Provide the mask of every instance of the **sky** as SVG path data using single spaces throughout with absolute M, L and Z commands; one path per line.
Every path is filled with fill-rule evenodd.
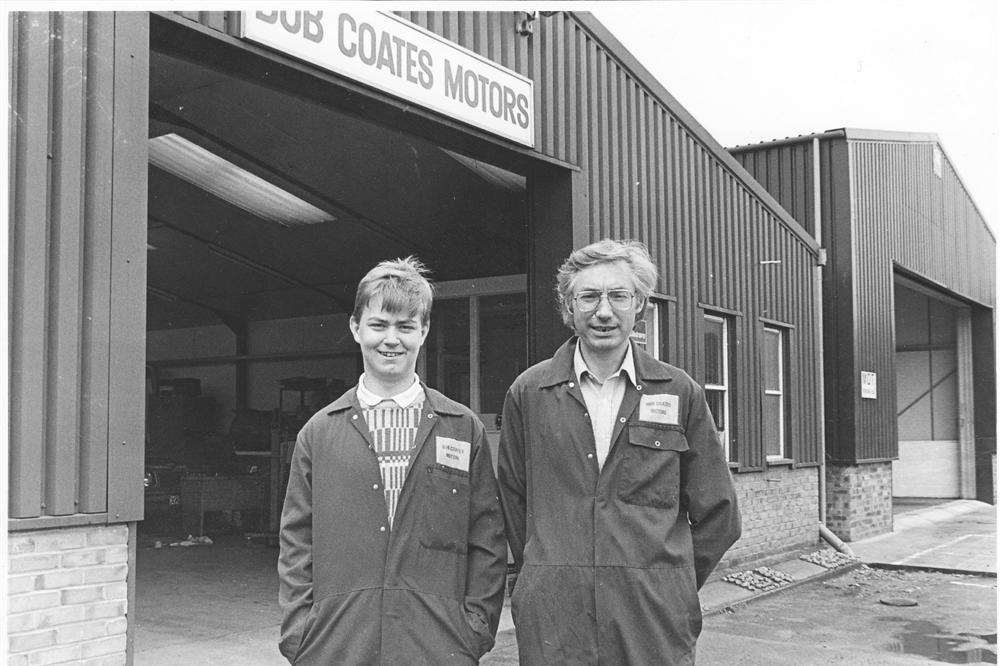
M 934 133 L 937 137 L 994 233 L 1000 230 L 1000 126 L 998 4 L 995 0 L 830 1 L 826 0 L 679 0 L 666 1 L 589 3 L 575 8 L 590 10 L 663 85 L 722 145 L 727 147 L 844 127 Z

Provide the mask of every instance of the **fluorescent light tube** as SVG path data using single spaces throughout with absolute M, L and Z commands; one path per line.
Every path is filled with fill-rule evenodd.
M 172 132 L 149 140 L 149 162 L 156 167 L 188 182 L 231 204 L 239 207 L 262 219 L 274 222 L 287 227 L 332 222 L 337 218 L 194 143 Z

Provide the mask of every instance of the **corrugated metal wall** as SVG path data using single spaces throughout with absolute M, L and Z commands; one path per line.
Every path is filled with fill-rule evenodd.
M 857 449 L 859 458 L 879 458 L 896 456 L 895 355 L 892 264 L 937 283 L 954 294 L 993 307 L 995 275 L 995 242 L 947 160 L 943 158 L 941 178 L 933 172 L 933 144 L 871 141 L 849 141 L 854 212 L 856 354 L 858 369 L 877 372 L 881 400 L 856 400 Z
M 608 31 L 586 14 L 561 13 L 535 19 L 531 38 L 518 35 L 515 28 L 523 12 L 398 12 L 402 17 L 526 76 L 535 81 L 536 151 L 580 167 L 586 178 L 590 238 L 629 237 L 646 241 L 663 274 L 657 291 L 677 298 L 674 320 L 679 330 L 667 332 L 677 346 L 670 355 L 697 377 L 700 373 L 702 305 L 736 312 L 735 323 L 734 413 L 737 422 L 736 449 L 745 468 L 756 468 L 762 465 L 760 377 L 760 361 L 756 352 L 762 317 L 788 324 L 791 346 L 794 447 L 798 462 L 816 463 L 819 453 L 819 426 L 815 387 L 819 380 L 815 364 L 818 340 L 813 317 L 812 252 L 799 227 L 660 86 L 629 57 Z M 238 34 L 238 14 L 217 12 L 187 12 L 180 15 L 231 36 Z
M 891 459 L 897 455 L 896 429 L 893 300 L 893 266 L 919 275 L 968 300 L 993 308 L 995 297 L 995 241 L 951 165 L 943 153 L 941 178 L 933 172 L 934 142 L 851 140 L 842 131 L 823 135 L 820 142 L 820 170 L 823 244 L 829 251 L 828 267 L 824 272 L 824 323 L 826 368 L 827 448 L 833 461 L 844 462 Z M 787 208 L 794 212 L 808 229 L 814 229 L 812 206 L 812 141 L 808 139 L 736 148 L 732 154 Z M 879 400 L 861 400 L 858 384 L 861 371 L 876 372 Z
M 755 352 L 762 329 L 759 316 L 790 324 L 792 359 L 793 444 L 798 462 L 815 462 L 818 458 L 819 427 L 814 388 L 819 380 L 815 365 L 818 341 L 812 309 L 812 253 L 798 235 L 781 221 L 772 204 L 762 201 L 720 155 L 722 151 L 710 146 L 603 45 L 609 35 L 596 35 L 573 14 L 562 13 L 535 21 L 535 35 L 528 40 L 511 29 L 520 16 L 510 13 L 465 13 L 409 12 L 400 15 L 535 80 L 538 149 L 547 155 L 581 166 L 588 181 L 590 234 L 592 241 L 606 236 L 639 238 L 647 243 L 662 273 L 658 292 L 677 297 L 677 331 L 667 332 L 679 347 L 673 355 L 681 366 L 699 376 L 702 305 L 735 311 L 737 353 L 734 371 L 736 443 L 741 463 L 748 468 L 762 465 L 760 410 L 760 360 Z
M 859 262 L 877 262 L 888 259 L 962 297 L 992 308 L 995 301 L 995 241 L 948 159 L 942 153 L 940 178 L 933 171 L 933 143 L 906 143 L 855 140 L 850 142 Z M 875 307 L 886 301 L 880 299 L 871 303 Z
M 37 517 L 66 517 L 113 522 L 141 519 L 144 414 L 143 367 L 145 328 L 145 209 L 148 55 L 148 16 L 142 13 L 24 13 L 11 15 L 11 143 L 9 256 L 10 264 L 10 423 L 9 514 L 14 528 L 38 526 Z

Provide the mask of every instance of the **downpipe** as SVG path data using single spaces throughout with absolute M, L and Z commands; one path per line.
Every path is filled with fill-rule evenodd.
M 819 532 L 821 537 L 834 548 L 839 552 L 849 556 L 854 557 L 855 555 L 851 548 L 831 531 L 825 524 L 819 522 Z

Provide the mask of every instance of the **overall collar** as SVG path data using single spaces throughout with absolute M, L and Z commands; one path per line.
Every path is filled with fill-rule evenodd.
M 568 382 L 574 381 L 574 357 L 578 340 L 577 336 L 573 336 L 560 346 L 553 356 L 540 380 L 539 388 L 545 388 Z M 635 371 L 634 380 L 638 383 L 646 381 L 672 381 L 677 375 L 677 370 L 668 364 L 658 361 L 630 340 L 631 349 Z

